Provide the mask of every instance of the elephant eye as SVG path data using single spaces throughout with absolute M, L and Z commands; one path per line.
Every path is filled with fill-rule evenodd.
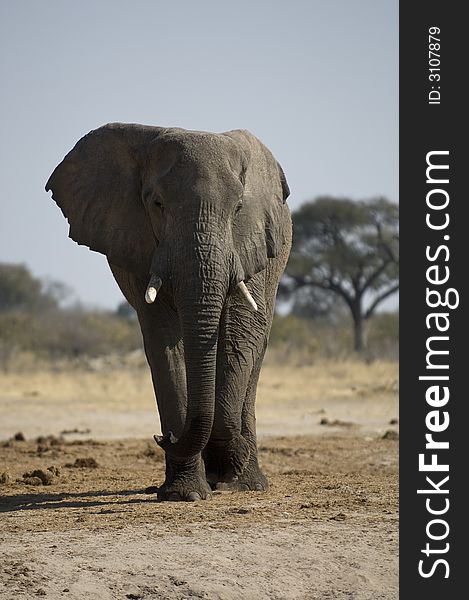
M 142 194 L 143 202 L 149 207 L 153 206 L 163 210 L 163 204 L 161 200 L 156 195 L 154 189 L 149 188 L 144 190 Z
M 235 208 L 235 214 L 238 214 L 241 209 L 243 205 L 243 200 L 244 199 L 240 198 Z

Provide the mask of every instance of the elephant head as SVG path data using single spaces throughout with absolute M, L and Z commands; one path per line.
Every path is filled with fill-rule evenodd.
M 91 132 L 80 140 L 54 171 L 46 185 L 70 224 L 70 237 L 78 243 L 106 255 L 110 263 L 128 271 L 148 283 L 144 299 L 152 305 L 146 311 L 158 310 L 157 296 L 160 287 L 170 296 L 179 316 L 183 338 L 186 367 L 188 402 L 184 429 L 178 440 L 170 432 L 158 441 L 170 455 L 186 457 L 199 453 L 208 441 L 214 417 L 217 342 L 219 321 L 226 298 L 239 290 L 254 309 L 256 305 L 244 282 L 267 266 L 269 259 L 277 256 L 285 242 L 285 217 L 288 212 L 285 202 L 289 192 L 283 171 L 267 148 L 247 131 L 238 130 L 220 134 L 126 124 L 109 124 Z

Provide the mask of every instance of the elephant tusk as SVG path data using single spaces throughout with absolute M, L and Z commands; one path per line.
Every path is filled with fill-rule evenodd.
M 243 295 L 248 304 L 251 306 L 254 311 L 258 311 L 258 307 L 255 301 L 249 291 L 244 281 L 242 281 L 238 283 L 238 287 Z
M 155 300 L 159 290 L 162 284 L 161 278 L 153 274 L 152 274 L 149 281 L 145 294 L 145 299 L 148 304 L 152 304 Z

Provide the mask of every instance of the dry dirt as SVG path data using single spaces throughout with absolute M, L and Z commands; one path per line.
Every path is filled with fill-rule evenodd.
M 144 373 L 103 373 L 17 375 L 0 376 L 0 591 L 0 598 L 135 599 L 283 600 L 304 599 L 398 599 L 397 424 L 389 422 L 397 416 L 396 365 L 348 365 L 305 368 L 268 367 L 264 373 L 259 396 L 260 460 L 272 484 L 268 492 L 217 492 L 210 501 L 194 503 L 159 503 L 144 491 L 146 486 L 163 481 L 163 454 L 146 433 L 157 431 Z M 127 389 L 128 428 L 122 402 Z M 11 438 L 20 430 L 25 440 Z M 134 435 L 139 422 L 141 438 Z

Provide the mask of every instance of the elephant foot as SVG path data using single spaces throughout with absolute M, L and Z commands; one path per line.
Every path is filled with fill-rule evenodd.
M 222 442 L 210 441 L 203 453 L 208 482 L 213 490 L 252 491 L 264 491 L 268 489 L 268 482 L 267 478 L 258 465 L 257 456 L 251 451 L 248 443 L 244 437 L 240 436 L 228 442 Z
M 233 491 L 266 491 L 269 486 L 268 479 L 258 465 L 256 460 L 255 464 L 249 464 L 245 471 L 239 476 L 231 481 L 218 481 L 214 484 L 213 489 L 224 491 L 228 490 Z
M 244 471 L 249 462 L 250 456 L 250 450 L 248 442 L 240 434 L 234 438 L 228 441 L 210 440 L 203 453 L 207 481 L 213 486 L 219 481 L 230 482 L 235 481 Z
M 211 489 L 206 480 L 203 463 L 199 454 L 198 456 L 185 460 L 175 459 L 166 457 L 166 478 L 164 484 L 156 490 L 158 501 L 183 501 L 192 502 L 200 500 L 205 500 L 211 498 Z
M 188 482 L 187 484 L 183 484 L 180 482 L 172 482 L 169 484 L 166 483 L 157 490 L 157 500 L 161 502 L 166 501 L 178 502 L 180 501 L 193 502 L 201 500 L 206 500 L 210 498 L 212 490 L 205 480 L 198 482 Z

